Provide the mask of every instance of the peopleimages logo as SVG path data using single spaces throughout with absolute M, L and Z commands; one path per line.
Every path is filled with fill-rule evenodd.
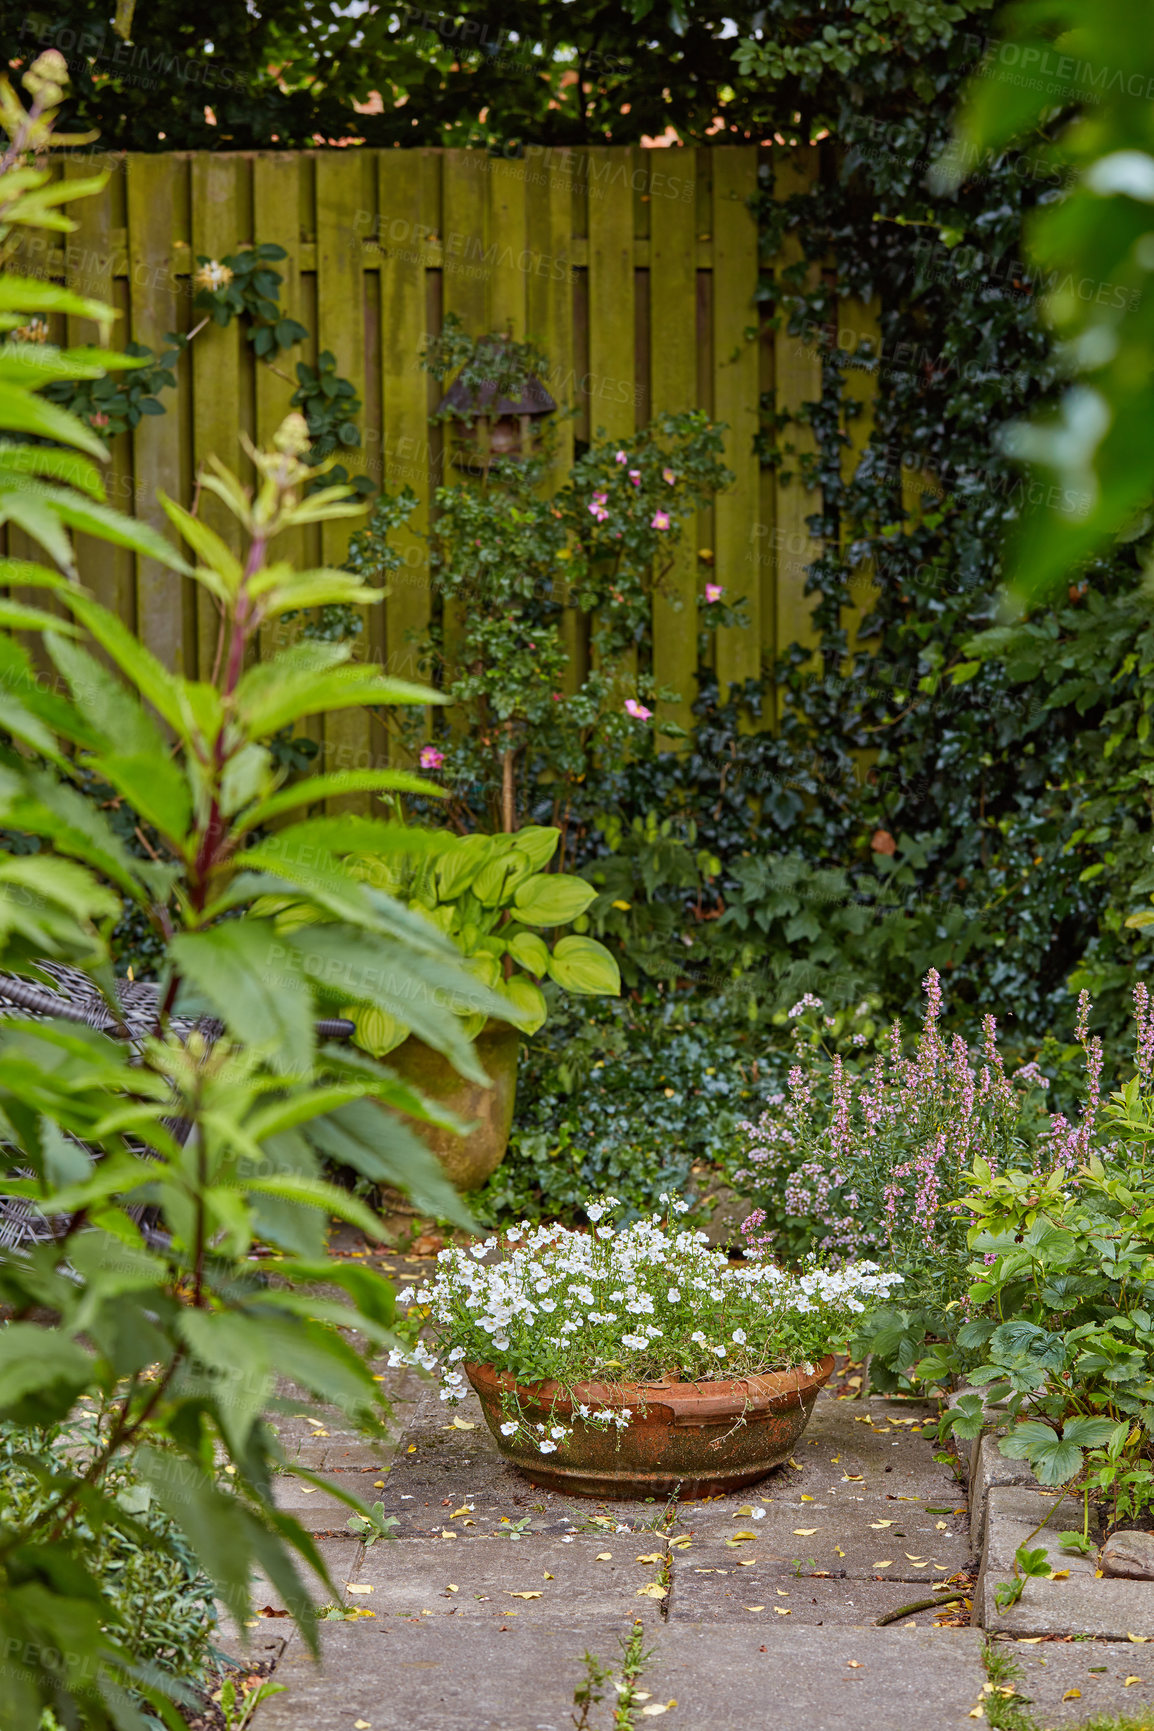
M 53 48 L 63 55 L 70 71 L 84 70 L 94 60 L 101 75 L 151 88 L 160 88 L 166 83 L 175 82 L 215 90 L 244 87 L 241 74 L 225 64 L 206 58 L 197 59 L 158 47 L 151 51 L 143 44 L 126 42 L 103 25 L 74 28 L 35 17 L 24 19 L 20 39 L 42 50 Z

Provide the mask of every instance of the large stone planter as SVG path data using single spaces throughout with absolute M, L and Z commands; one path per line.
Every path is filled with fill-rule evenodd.
M 514 1111 L 519 1035 L 508 1023 L 489 1023 L 474 1040 L 478 1058 L 493 1084 L 489 1089 L 460 1076 L 444 1056 L 413 1035 L 382 1061 L 436 1102 L 446 1106 L 466 1122 L 477 1121 L 477 1127 L 464 1137 L 398 1113 L 435 1155 L 450 1180 L 461 1191 L 475 1190 L 485 1183 L 500 1164 L 506 1151 Z
M 809 1374 L 801 1370 L 763 1374 L 732 1381 L 576 1385 L 569 1395 L 555 1382 L 518 1386 L 512 1375 L 478 1363 L 464 1364 L 501 1455 L 534 1483 L 559 1492 L 610 1499 L 639 1499 L 677 1494 L 688 1499 L 727 1494 L 757 1482 L 790 1456 L 807 1424 L 818 1393 L 831 1376 L 835 1361 L 830 1355 Z M 573 1433 L 553 1454 L 543 1455 L 521 1439 L 502 1436 L 500 1426 L 508 1418 L 500 1397 L 516 1392 L 523 1417 L 532 1424 L 555 1422 L 573 1426 Z M 624 1431 L 587 1424 L 574 1410 L 580 1403 L 598 1410 L 630 1408 L 632 1420 Z

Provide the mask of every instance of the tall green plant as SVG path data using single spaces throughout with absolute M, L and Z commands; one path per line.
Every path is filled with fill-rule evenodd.
M 0 601 L 0 823 L 42 851 L 0 853 L 0 968 L 35 977 L 43 958 L 80 966 L 105 996 L 114 1030 L 122 1020 L 108 938 L 127 901 L 156 929 L 164 957 L 154 1025 L 134 1043 L 61 1019 L 0 1021 L 0 1133 L 9 1169 L 2 1182 L 52 1225 L 45 1243 L 0 1254 L 0 1420 L 51 1427 L 95 1401 L 101 1440 L 86 1459 L 19 1457 L 45 1493 L 27 1519 L 0 1514 L 0 1635 L 5 1719 L 31 1728 L 47 1706 L 65 1723 L 145 1731 L 142 1702 L 175 1727 L 174 1683 L 139 1663 L 118 1608 L 102 1591 L 87 1547 L 109 1522 L 149 1543 L 109 1490 L 109 1475 L 127 1456 L 242 1624 L 248 1614 L 250 1573 L 258 1562 L 315 1643 L 301 1561 L 329 1580 L 313 1538 L 272 1502 L 277 1439 L 264 1417 L 280 1374 L 370 1431 L 381 1427 L 383 1399 L 367 1358 L 391 1337 L 392 1290 L 375 1272 L 325 1258 L 325 1226 L 334 1214 L 379 1237 L 376 1217 L 321 1175 L 325 1158 L 410 1190 L 423 1208 L 467 1220 L 431 1157 L 372 1101 L 451 1123 L 370 1059 L 317 1039 L 317 1018 L 343 1003 L 382 1006 L 401 1016 L 472 1078 L 485 1080 L 453 1007 L 518 1016 L 467 972 L 445 936 L 347 869 L 351 853 L 406 854 L 423 847 L 421 833 L 368 817 L 299 815 L 345 793 L 436 789 L 410 775 L 368 770 L 284 784 L 271 741 L 306 715 L 368 703 L 429 702 L 431 694 L 351 662 L 347 645 L 304 642 L 258 662 L 261 628 L 291 609 L 380 599 L 350 572 L 297 571 L 275 551 L 283 532 L 356 512 L 348 487 L 309 487 L 308 426 L 292 414 L 267 452 L 248 448 L 256 483 L 247 487 L 218 462 L 204 481 L 241 524 L 242 556 L 170 498 L 163 506 L 191 552 L 187 562 L 158 534 L 108 509 L 95 463 L 107 455 L 90 428 L 36 391 L 110 358 L 8 339 L 0 350 L 0 512 L 39 541 L 47 562 L 3 560 L 0 582 L 43 591 L 57 609 Z M 211 683 L 174 675 L 74 581 L 71 527 L 146 553 L 206 589 L 220 608 L 218 674 Z M 0 238 L 19 222 L 74 227 L 58 209 L 76 189 L 27 156 L 46 144 L 63 69 L 47 56 L 30 73 L 31 111 L 0 85 L 0 108 L 13 140 L 0 165 Z M 35 315 L 112 319 L 112 310 L 49 284 L 0 275 L 0 328 L 12 333 Z M 134 807 L 155 836 L 154 858 L 136 858 L 79 787 L 94 774 Z M 290 894 L 310 910 L 311 923 L 282 933 L 260 909 Z M 173 1017 L 201 1012 L 220 1022 L 220 1037 L 179 1036 Z M 248 1258 L 257 1237 L 277 1251 L 277 1285 L 266 1284 Z M 137 1222 L 142 1204 L 156 1223 L 146 1236 Z M 38 639 L 36 660 L 15 631 Z

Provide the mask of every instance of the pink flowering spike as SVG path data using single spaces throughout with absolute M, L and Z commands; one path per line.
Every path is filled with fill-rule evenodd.
M 723 586 L 716 584 L 707 584 L 705 590 L 705 599 L 708 605 L 720 601 L 724 591 Z
M 670 519 L 668 513 L 660 510 L 656 512 L 651 520 L 651 527 L 660 531 L 668 530 L 670 523 Z

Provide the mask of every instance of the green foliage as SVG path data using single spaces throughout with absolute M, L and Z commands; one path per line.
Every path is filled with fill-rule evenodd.
M 554 1003 L 547 1025 L 524 1049 L 519 1073 L 517 1113 L 506 1158 L 474 1202 L 479 1216 L 489 1222 L 528 1218 L 579 1219 L 587 1196 L 609 1191 L 621 1199 L 625 1219 L 653 1211 L 663 1191 L 703 1202 L 715 1184 L 715 1172 L 731 1149 L 738 1124 L 765 1094 L 782 1085 L 790 1057 L 785 1050 L 767 1052 L 763 1035 L 734 1021 L 724 1000 L 704 996 L 669 997 L 658 988 L 644 1001 L 628 998 Z
M 1006 429 L 1006 450 L 1031 463 L 1043 481 L 1039 503 L 1022 521 L 1013 540 L 1012 578 L 1027 597 L 1045 589 L 1113 541 L 1149 503 L 1154 482 L 1154 441 L 1148 435 L 1154 400 L 1147 361 L 1154 327 L 1151 305 L 1154 259 L 1141 244 L 1154 194 L 1147 88 L 1154 71 L 1154 52 L 1148 40 L 1132 41 L 1132 12 L 1123 0 L 1053 0 L 1043 7 L 1019 2 L 999 14 L 1000 40 L 991 44 L 966 92 L 955 149 L 938 170 L 942 184 L 956 184 L 971 163 L 994 158 L 1021 137 L 1043 135 L 1042 161 L 1053 173 L 1069 176 L 1065 197 L 1036 212 L 1027 232 L 1030 263 L 1047 280 L 1046 317 L 1062 344 L 1072 382 L 1054 411 Z M 1055 115 L 1068 106 L 1069 55 L 1095 70 L 1095 98 L 1055 128 Z M 1036 62 L 1041 76 L 1024 78 L 1009 69 Z
M 547 978 L 574 995 L 619 994 L 620 978 L 615 961 L 606 948 L 588 937 L 566 936 L 549 945 L 541 934 L 577 920 L 592 901 L 593 891 L 580 877 L 544 870 L 555 853 L 561 833 L 554 829 L 525 827 L 513 835 L 455 837 L 443 832 L 418 863 L 393 856 L 365 856 L 349 862 L 358 877 L 414 909 L 467 958 L 471 973 L 509 1007 L 498 1019 L 517 1021 L 528 1035 L 539 1031 L 549 1014 L 541 983 Z M 413 1030 L 403 1019 L 372 1006 L 357 1012 L 357 1041 L 378 1058 L 401 1044 Z M 488 1018 L 485 1012 L 462 1005 L 463 1026 L 470 1039 L 478 1034 Z M 414 777 L 409 779 L 418 791 L 423 785 Z
M 102 1486 L 111 1503 L 105 1520 L 78 1517 L 76 1537 L 84 1546 L 87 1567 L 108 1602 L 108 1628 L 122 1636 L 137 1660 L 193 1685 L 202 1681 L 218 1623 L 213 1584 L 201 1569 L 186 1539 L 123 1458 L 106 1471 Z M 87 1417 L 82 1415 L 35 1430 L 22 1430 L 8 1423 L 0 1425 L 0 1528 L 9 1529 L 34 1523 L 53 1507 L 55 1499 L 50 1483 L 55 1474 L 86 1465 L 99 1451 L 102 1430 L 97 1414 Z
M 352 382 L 338 373 L 335 358 L 330 350 L 320 352 L 315 370 L 299 360 L 296 366 L 298 385 L 291 398 L 291 404 L 305 415 L 311 437 L 310 461 L 315 464 L 330 463 L 328 483 L 349 481 L 347 472 L 341 465 L 331 466 L 330 459 L 361 447 L 361 437 L 355 418 L 363 407 Z M 350 483 L 354 494 L 363 496 L 373 492 L 373 482 L 361 474 Z
M 104 437 L 109 439 L 137 427 L 142 417 L 163 414 L 165 409 L 160 397 L 161 390 L 176 388 L 175 369 L 183 344 L 157 354 L 145 345 L 129 341 L 124 350 L 126 370 L 118 376 L 106 371 L 95 377 L 78 382 L 59 380 L 47 386 L 42 394 L 48 400 L 62 405 Z
M 316 1021 L 342 1004 L 402 1006 L 422 1035 L 477 1081 L 484 1075 L 446 1000 L 518 1021 L 516 1010 L 476 982 L 447 938 L 349 869 L 351 855 L 419 852 L 422 833 L 372 816 L 300 815 L 344 793 L 389 793 L 414 780 L 386 770 L 286 782 L 275 738 L 295 722 L 333 708 L 430 700 L 431 694 L 352 661 L 347 645 L 300 642 L 260 662 L 254 652 L 263 629 L 292 609 L 380 600 L 349 571 L 297 571 L 275 555 L 278 536 L 362 509 L 340 484 L 310 492 L 309 428 L 294 414 L 254 462 L 251 489 L 216 462 L 201 482 L 239 520 L 243 557 L 171 498 L 161 503 L 191 552 L 186 562 L 161 535 L 92 501 L 99 487 L 85 461 L 29 495 L 4 494 L 4 512 L 44 548 L 45 562 L 4 560 L 2 583 L 45 591 L 59 611 L 3 605 L 0 825 L 41 848 L 0 853 L 0 968 L 35 977 L 42 958 L 81 967 L 120 1018 L 108 940 L 128 901 L 164 944 L 154 1027 L 132 1043 L 70 1021 L 9 1019 L 0 1024 L 0 1126 L 4 1188 L 54 1224 L 44 1243 L 0 1250 L 0 1419 L 16 1426 L 64 1425 L 87 1400 L 104 1415 L 93 1455 L 58 1459 L 39 1508 L 0 1522 L 0 1635 L 5 1649 L 5 1712 L 24 1726 L 50 1707 L 64 1723 L 143 1731 L 138 1699 L 174 1726 L 173 1683 L 143 1666 L 94 1566 L 87 1534 L 128 1519 L 108 1480 L 128 1461 L 238 1622 L 249 1616 L 250 1573 L 258 1562 L 315 1645 L 314 1614 L 297 1562 L 330 1581 L 312 1536 L 274 1507 L 272 1473 L 282 1458 L 264 1413 L 279 1375 L 373 1432 L 382 1426 L 382 1399 L 369 1356 L 391 1337 L 392 1289 L 370 1270 L 325 1259 L 324 1228 L 332 1215 L 379 1235 L 374 1215 L 322 1176 L 323 1161 L 338 1159 L 369 1180 L 408 1187 L 419 1207 L 467 1224 L 468 1217 L 422 1145 L 382 1117 L 374 1101 L 427 1117 L 433 1110 L 364 1055 L 317 1043 Z M 188 681 L 170 672 L 74 580 L 73 527 L 149 555 L 180 579 L 191 577 L 219 604 L 222 634 L 217 683 Z M 107 452 L 84 423 L 36 393 L 52 375 L 86 377 L 92 364 L 46 344 L 26 374 L 6 344 L 0 424 L 10 439 L 32 434 L 99 461 Z M 38 125 L 0 85 L 13 142 L 0 165 L 0 227 L 44 216 L 27 191 L 44 177 L 20 166 Z M 112 311 L 37 280 L 0 275 L 1 329 L 48 310 L 109 322 Z M 130 851 L 84 788 L 86 776 L 115 790 L 157 838 L 150 856 Z M 257 1236 L 279 1255 L 276 1285 L 266 1282 L 248 1256 Z M 215 1043 L 173 1017 L 217 1017 Z M 291 898 L 310 923 L 278 922 L 276 910 Z M 17 635 L 37 634 L 39 665 Z
M 430 560 L 437 590 L 456 618 L 451 631 L 438 619 L 417 648 L 448 699 L 444 730 L 422 752 L 422 761 L 443 771 L 451 816 L 460 827 L 516 830 L 541 783 L 548 784 L 553 823 L 567 829 L 569 806 L 596 765 L 601 774 L 622 763 L 654 713 L 647 703 L 678 694 L 657 690 L 646 660 L 652 599 L 672 569 L 676 548 L 701 508 L 732 478 L 722 463 L 722 431 L 699 412 L 661 416 L 628 440 L 608 440 L 601 430 L 560 488 L 548 487 L 549 441 L 514 456 L 493 455 L 486 445 L 479 480 L 438 488 Z M 453 369 L 475 403 L 482 383 L 520 394 L 534 367 L 544 363 L 533 346 L 489 335 L 470 339 L 455 322 L 425 352 L 425 365 L 439 378 Z M 563 615 L 574 604 L 591 615 L 591 670 L 574 691 Z M 735 610 L 712 605 L 705 609 L 707 630 L 739 620 Z
M 308 333 L 302 325 L 282 313 L 278 301 L 283 277 L 271 266 L 289 255 L 282 247 L 268 242 L 245 248 L 218 261 L 201 254 L 196 258 L 199 268 L 193 280 L 199 285 L 193 305 L 208 309 L 215 325 L 227 327 L 234 317 L 243 317 L 246 337 L 258 358 L 269 359 L 305 339 Z

